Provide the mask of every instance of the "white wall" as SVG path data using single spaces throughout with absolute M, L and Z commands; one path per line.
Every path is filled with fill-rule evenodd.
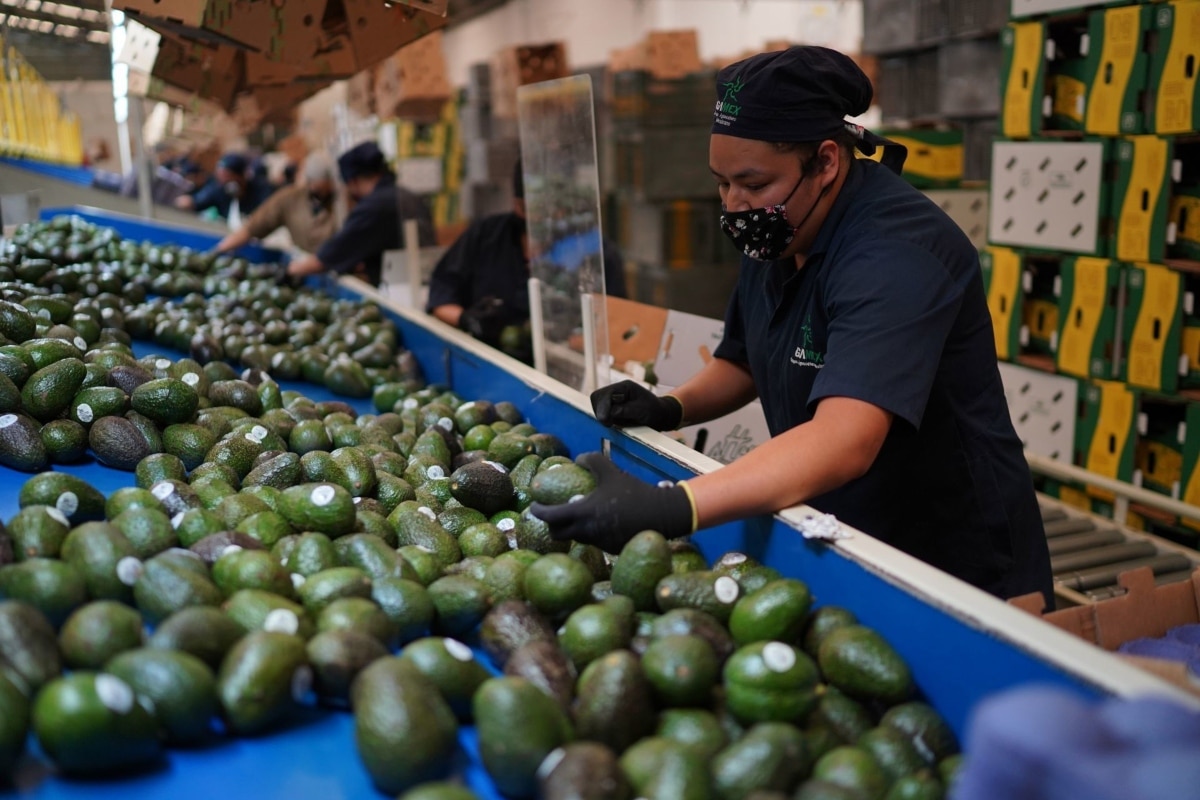
M 490 59 L 498 50 L 512 45 L 556 41 L 566 41 L 568 62 L 573 68 L 590 67 L 607 63 L 612 50 L 629 46 L 642 39 L 649 30 L 697 28 L 702 60 L 731 56 L 762 47 L 767 41 L 785 39 L 793 43 L 825 45 L 856 53 L 861 40 L 862 17 L 860 0 L 511 0 L 507 4 L 451 30 L 445 35 L 444 45 L 451 84 L 465 86 L 469 65 Z

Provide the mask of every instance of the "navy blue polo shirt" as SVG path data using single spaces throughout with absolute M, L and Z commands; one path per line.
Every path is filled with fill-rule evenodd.
M 416 219 L 418 223 L 420 247 L 430 247 L 436 245 L 436 236 L 429 208 L 421 198 L 411 192 L 396 185 L 394 175 L 387 173 L 380 180 L 370 194 L 359 201 L 348 215 L 341 229 L 323 244 L 316 254 L 318 259 L 327 269 L 340 273 L 354 272 L 372 285 L 378 285 L 380 281 L 383 252 L 404 248 L 403 222 L 408 219 Z
M 222 218 L 228 218 L 234 198 L 225 192 L 224 186 L 217 182 L 215 178 L 211 179 L 194 193 L 194 210 L 198 213 L 214 207 Z M 264 175 L 254 175 L 247 182 L 238 200 L 240 215 L 249 216 L 274 193 L 275 188 Z
M 520 324 L 529 319 L 528 282 L 530 271 L 521 240 L 526 224 L 525 220 L 514 212 L 506 212 L 485 217 L 472 223 L 448 250 L 436 266 L 430 284 L 427 311 L 446 305 L 458 305 L 466 309 L 485 296 L 503 299 L 505 306 L 503 324 Z M 620 256 L 614 244 L 604 239 L 603 249 L 606 295 L 625 297 L 624 274 Z
M 1035 591 L 1052 592 L 1049 557 L 1030 472 L 1011 422 L 1000 377 L 977 251 L 957 225 L 931 201 L 886 168 L 872 161 L 856 160 L 801 270 L 792 261 L 764 262 L 743 258 L 739 280 L 727 311 L 725 337 L 714 355 L 749 367 L 773 437 L 810 420 L 822 398 L 838 396 L 862 400 L 894 414 L 894 421 L 876 461 L 864 476 L 809 502 L 812 506 L 990 592 L 1007 597 Z

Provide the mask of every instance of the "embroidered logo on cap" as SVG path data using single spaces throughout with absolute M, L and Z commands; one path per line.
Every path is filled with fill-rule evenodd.
M 725 92 L 721 100 L 717 101 L 715 105 L 715 123 L 728 126 L 736 122 L 741 110 L 741 106 L 738 101 L 738 95 L 745 86 L 745 82 L 739 77 L 732 81 L 724 83 Z

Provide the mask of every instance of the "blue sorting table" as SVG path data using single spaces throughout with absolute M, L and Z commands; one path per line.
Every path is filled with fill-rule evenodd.
M 802 538 L 790 512 L 781 518 L 762 517 L 705 530 L 694 539 L 709 560 L 736 549 L 809 584 L 818 604 L 844 605 L 887 638 L 910 664 L 920 690 L 961 736 L 973 707 L 994 692 L 1029 683 L 1051 684 L 1088 696 L 1158 692 L 1187 703 L 1185 696 L 1111 656 L 860 534 L 835 546 Z M 160 798 L 208 800 L 214 794 L 259 800 L 291 800 L 378 797 L 356 756 L 351 716 L 346 712 L 313 708 L 302 711 L 290 728 L 255 739 L 224 739 L 203 750 L 172 751 L 160 769 L 106 781 L 68 781 L 52 774 L 36 755 L 23 764 L 17 789 L 3 796 L 69 800 L 100 798 Z M 714 465 L 659 435 L 608 430 L 594 420 L 583 396 L 425 316 L 392 307 L 362 284 L 346 280 L 337 291 L 378 301 L 401 330 L 405 346 L 414 353 L 428 381 L 447 385 L 466 399 L 512 400 L 536 428 L 557 434 L 574 454 L 605 449 L 618 464 L 647 480 L 682 479 Z M 478 763 L 473 728 L 462 728 L 462 779 L 483 798 L 498 798 Z M 107 492 L 132 483 L 132 475 L 92 464 L 67 468 Z M 16 511 L 15 495 L 27 475 L 0 468 L 0 512 L 6 519 Z M 306 384 L 287 384 L 319 400 L 330 396 L 322 389 Z M 173 241 L 165 230 L 160 241 Z M 142 353 L 155 348 L 139 344 Z

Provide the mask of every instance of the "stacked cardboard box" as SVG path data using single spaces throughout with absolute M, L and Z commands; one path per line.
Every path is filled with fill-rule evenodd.
M 1075 426 L 1074 462 L 1081 467 L 1200 505 L 1200 311 L 1194 301 L 1200 286 L 1199 222 L 1200 174 L 1200 114 L 1193 72 L 1200 41 L 1189 34 L 1200 26 L 1200 0 L 1125 5 L 1069 3 L 1058 0 L 1023 0 L 1013 5 L 1019 15 L 1003 31 L 1001 138 L 994 146 L 989 249 L 983 260 L 1000 357 L 1079 380 L 1079 411 L 1060 420 Z M 1184 521 L 1137 508 L 1137 522 L 1173 540 L 1195 547 L 1200 520 Z M 1093 509 L 1109 509 L 1113 498 L 1093 489 L 1085 492 Z

